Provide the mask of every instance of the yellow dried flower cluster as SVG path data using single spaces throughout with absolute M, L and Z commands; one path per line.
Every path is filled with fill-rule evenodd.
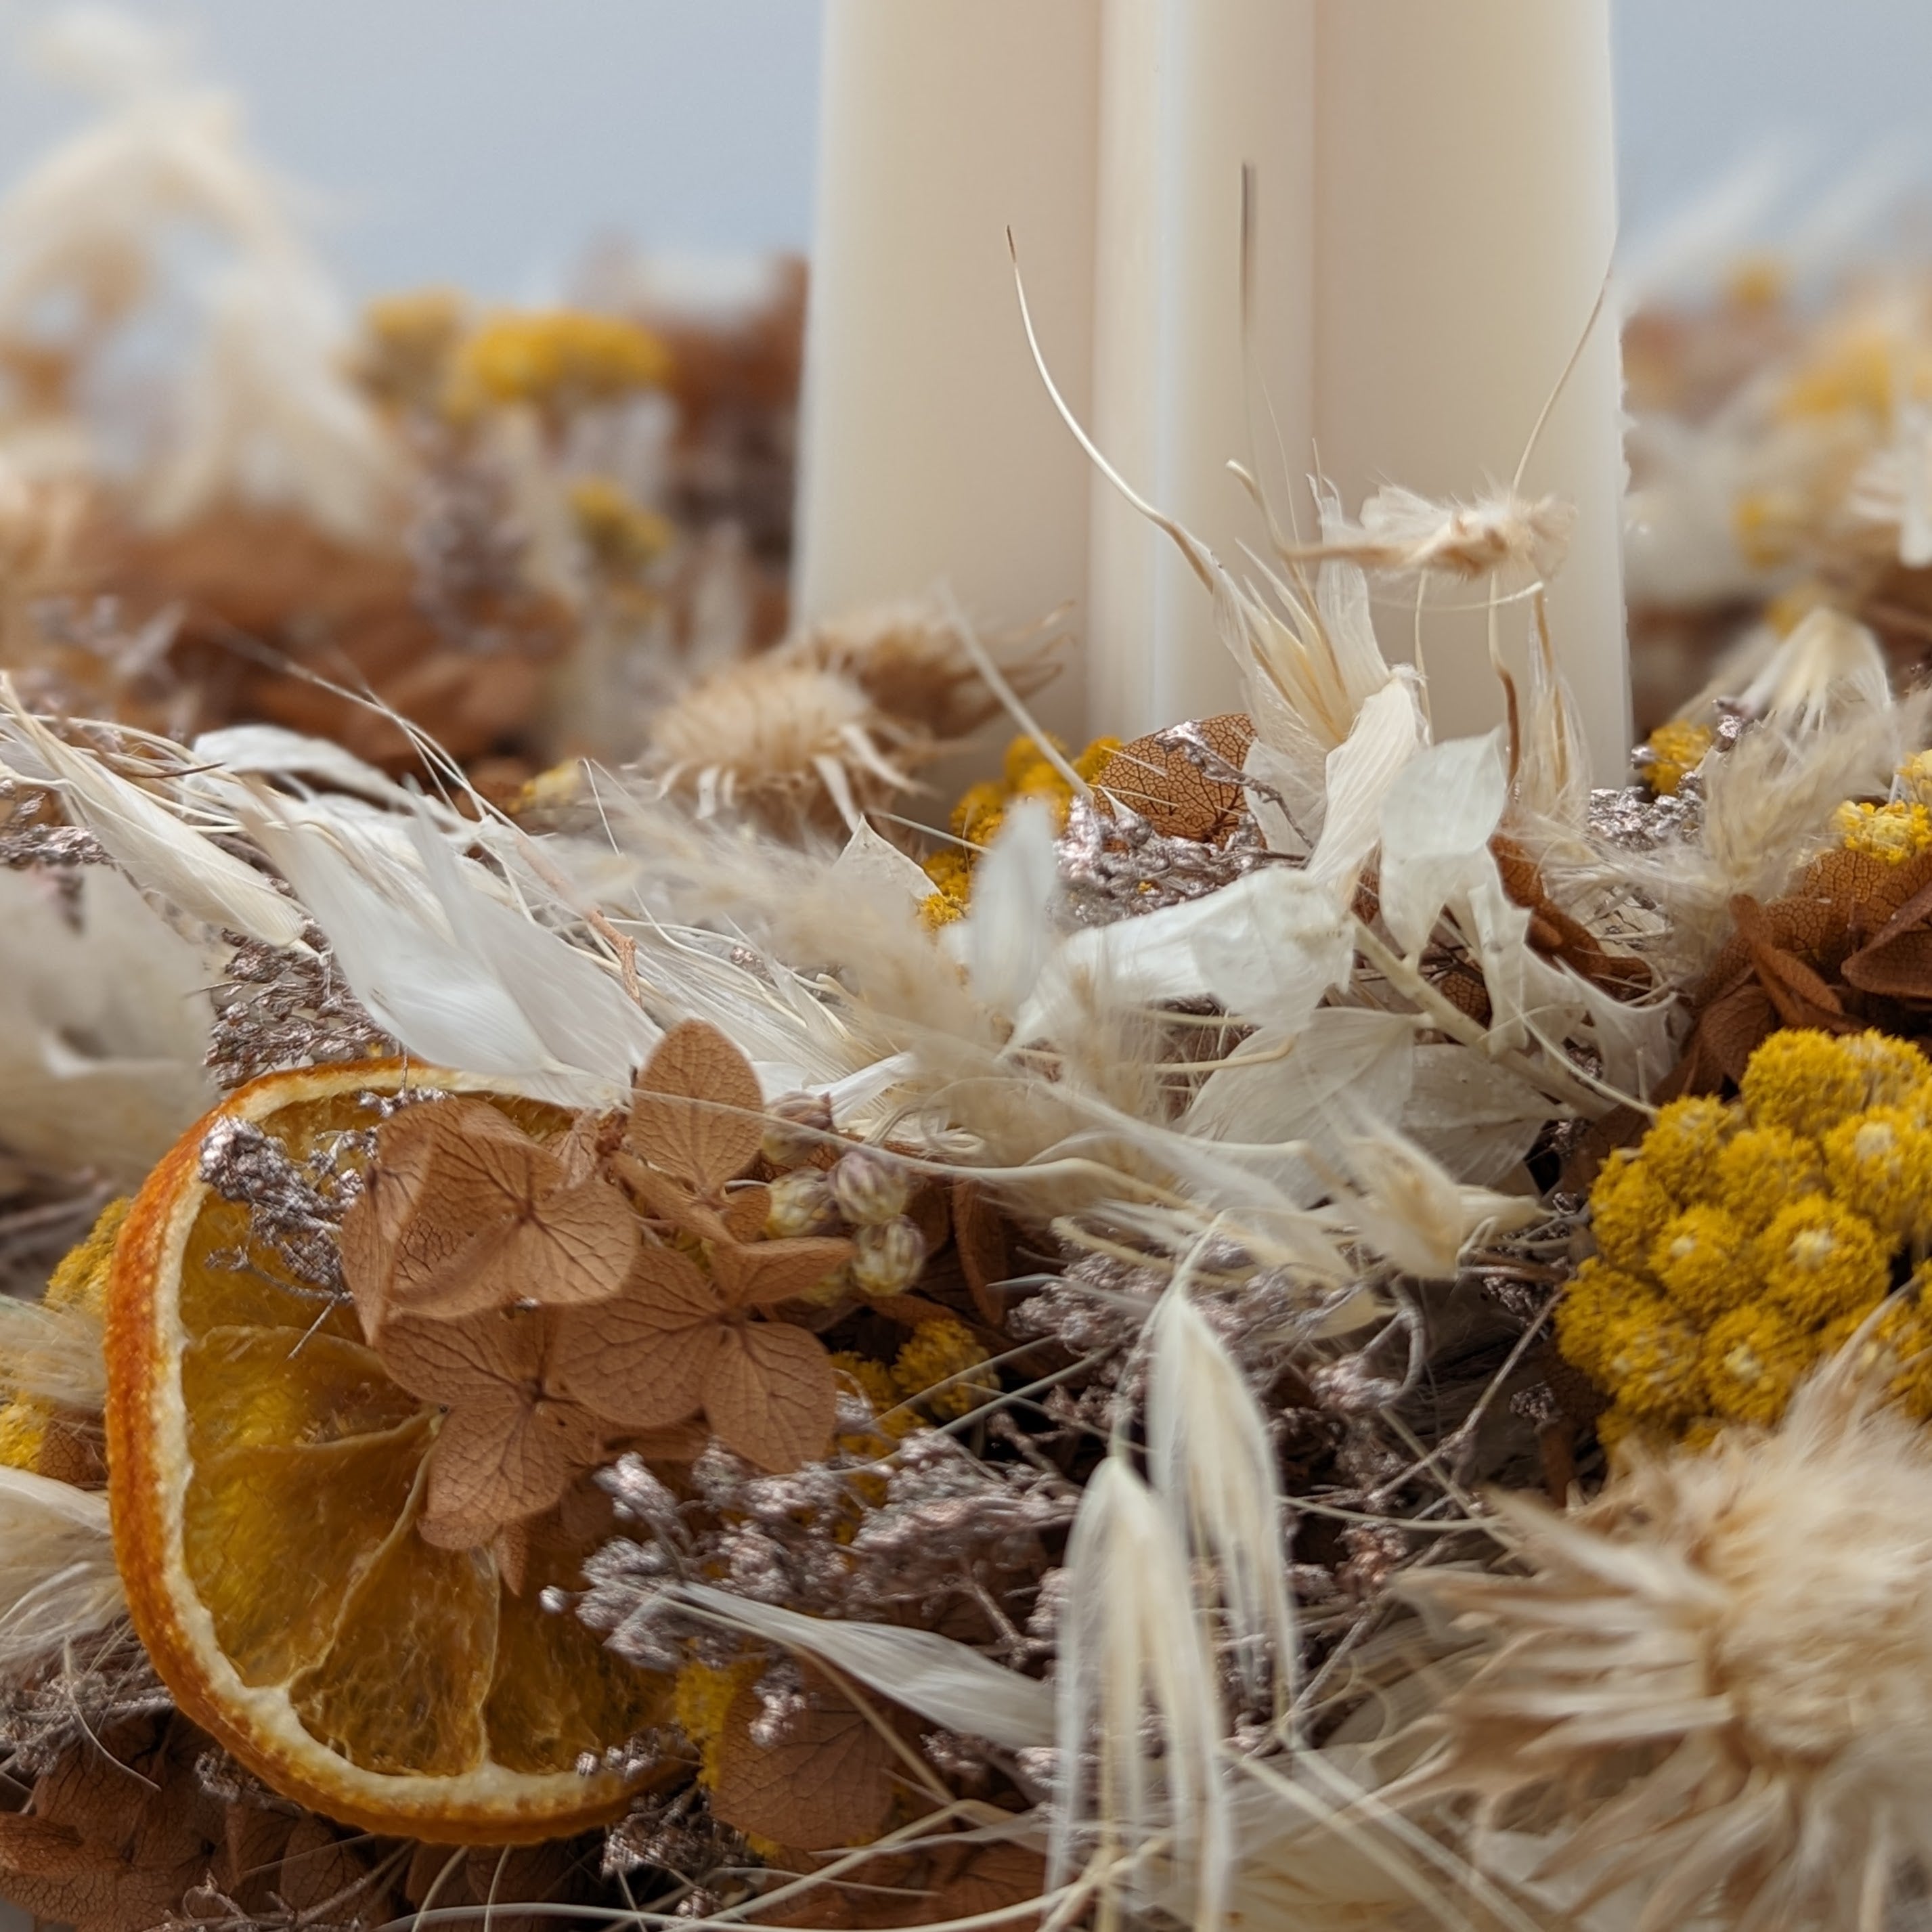
M 991 1375 L 973 1373 L 988 1360 L 988 1355 L 962 1323 L 947 1317 L 921 1322 L 896 1357 L 892 1371 L 892 1380 L 907 1400 L 917 1400 L 932 1415 L 950 1419 L 966 1415 L 998 1390 Z
M 458 413 L 482 404 L 527 403 L 552 414 L 660 385 L 670 373 L 670 353 L 658 338 L 638 325 L 621 317 L 566 309 L 500 314 L 484 322 L 460 346 L 455 356 L 451 404 Z
M 1932 814 L 1924 803 L 1906 800 L 1883 805 L 1847 801 L 1834 809 L 1830 827 L 1843 848 L 1896 865 L 1932 849 Z
M 1804 1374 L 1858 1332 L 1932 1238 L 1932 1065 L 1912 1046 L 1876 1032 L 1848 1037 L 1792 1029 L 1774 1034 L 1751 1056 L 1736 1102 L 1696 1096 L 1665 1106 L 1640 1147 L 1612 1156 L 1592 1190 L 1592 1220 L 1599 1254 L 1580 1269 L 1556 1316 L 1559 1350 L 1613 1398 L 1599 1432 L 1611 1442 L 1636 1428 L 1694 1439 L 1721 1422 L 1774 1423 Z M 1922 1307 L 1916 1276 L 1868 1331 L 1871 1346 L 1888 1348 L 1898 1363 L 1893 1391 L 1921 1420 L 1932 1418 L 1932 1304 Z
M 639 504 L 616 481 L 604 476 L 587 476 L 571 484 L 568 501 L 578 534 L 593 562 L 613 577 L 634 573 L 663 554 L 675 539 L 675 528 L 668 518 Z
M 1637 757 L 1638 776 L 1658 796 L 1675 795 L 1685 778 L 1698 765 L 1714 742 L 1714 732 L 1710 727 L 1676 720 L 1659 728 L 1641 748 Z
M 43 1300 L 49 1308 L 74 1311 L 99 1320 L 104 1313 L 109 1277 L 116 1240 L 131 1202 L 126 1196 L 111 1201 L 100 1213 L 86 1238 L 65 1256 L 51 1276 Z M 29 1394 L 16 1394 L 0 1405 L 0 1465 L 30 1471 L 44 1470 L 50 1446 L 50 1435 L 60 1414 L 46 1400 Z M 4 1364 L 0 1363 L 0 1385 L 4 1383 Z
M 928 857 L 922 867 L 936 888 L 922 908 L 927 923 L 936 928 L 962 916 L 970 902 L 973 870 L 978 852 L 992 842 L 1010 806 L 1018 800 L 1037 797 L 1049 802 L 1058 824 L 1064 824 L 1074 794 L 1072 787 L 1032 737 L 1023 735 L 1012 739 L 1007 748 L 1000 778 L 974 784 L 960 799 L 950 814 L 950 829 L 968 846 L 950 847 Z M 1120 747 L 1118 737 L 1094 739 L 1070 763 L 1082 781 L 1092 783 Z M 1054 748 L 1066 758 L 1066 746 L 1054 737 Z
M 1932 750 L 1922 750 L 1897 768 L 1898 789 L 1907 800 L 1932 807 Z

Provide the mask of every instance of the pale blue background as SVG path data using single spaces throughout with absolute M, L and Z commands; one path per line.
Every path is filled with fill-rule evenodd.
M 247 95 L 262 146 L 286 170 L 326 192 L 332 208 L 328 248 L 358 292 L 440 278 L 510 298 L 550 288 L 598 232 L 622 231 L 657 249 L 726 254 L 808 242 L 818 0 L 132 0 L 131 11 L 197 25 L 206 66 Z M 1636 235 L 1749 148 L 1781 136 L 1804 147 L 1814 180 L 1828 180 L 1886 136 L 1932 128 L 1932 0 L 1618 0 L 1626 233 Z M 40 0 L 0 0 L 0 182 L 13 173 L 74 110 L 20 74 L 11 46 Z

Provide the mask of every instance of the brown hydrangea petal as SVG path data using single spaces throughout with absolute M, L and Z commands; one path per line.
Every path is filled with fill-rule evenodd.
M 712 1268 L 726 1304 L 733 1307 L 772 1306 L 802 1294 L 819 1285 L 851 1256 L 854 1244 L 844 1239 L 801 1237 L 781 1240 L 717 1244 L 712 1252 Z
M 548 1369 L 549 1384 L 610 1424 L 632 1429 L 653 1430 L 679 1423 L 698 1411 L 706 1381 L 722 1344 L 723 1329 L 717 1288 L 688 1257 L 670 1248 L 651 1246 L 639 1252 L 622 1294 L 610 1300 L 562 1312 L 557 1318 Z
M 1224 838 L 1238 820 L 1244 800 L 1240 788 L 1207 777 L 1184 746 L 1154 734 L 1130 741 L 1118 749 L 1100 775 L 1096 785 L 1148 820 L 1161 834 L 1211 843 Z M 1239 769 L 1246 758 L 1255 732 L 1246 715 L 1232 712 L 1200 721 L 1198 728 L 1204 742 L 1226 764 Z
M 821 1342 L 806 1330 L 782 1322 L 753 1322 L 722 1328 L 722 1342 L 706 1377 L 703 1400 L 706 1419 L 721 1442 L 759 1468 L 776 1474 L 794 1469 L 826 1451 L 836 1412 L 836 1372 Z
M 491 1401 L 502 1390 L 534 1382 L 543 1370 L 547 1337 L 541 1310 L 506 1308 L 479 1312 L 457 1322 L 399 1316 L 386 1324 L 374 1347 L 392 1378 L 415 1396 L 448 1406 Z
M 765 1126 L 761 1090 L 749 1062 L 716 1027 L 692 1020 L 675 1027 L 660 1043 L 638 1079 L 633 1096 L 628 1136 L 633 1149 L 650 1163 L 701 1194 L 712 1194 L 748 1167 L 759 1151 Z
M 502 1526 L 536 1514 L 556 1504 L 575 1476 L 596 1461 L 600 1447 L 600 1426 L 589 1411 L 574 1402 L 506 1389 L 486 1400 L 460 1404 L 451 1410 L 430 1453 L 425 1508 L 418 1526 L 425 1539 L 446 1547 L 470 1547 L 490 1540 Z
M 758 1744 L 751 1728 L 764 1708 L 754 1692 L 741 1693 L 726 1715 L 710 1802 L 715 1815 L 727 1824 L 802 1850 L 822 1850 L 869 1842 L 882 1830 L 892 1802 L 891 1749 L 873 1724 L 847 1699 L 835 1694 L 818 1694 L 772 1746 Z

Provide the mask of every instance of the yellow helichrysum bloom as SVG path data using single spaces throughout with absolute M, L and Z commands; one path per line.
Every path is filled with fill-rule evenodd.
M 580 478 L 569 487 L 568 504 L 578 536 L 598 566 L 612 573 L 635 572 L 662 554 L 675 539 L 675 528 L 666 518 L 636 502 L 621 486 L 609 478 L 594 476 Z
M 1613 1265 L 1637 1273 L 1643 1270 L 1654 1239 L 1678 1209 L 1678 1204 L 1635 1150 L 1620 1150 L 1606 1162 L 1590 1192 L 1592 1228 L 1599 1250 Z
M 1604 1341 L 1605 1384 L 1620 1407 L 1642 1419 L 1662 1424 L 1688 1423 L 1704 1408 L 1699 1332 L 1691 1324 L 1668 1312 L 1660 1318 L 1647 1310 L 1630 1314 L 1613 1327 Z
M 1700 1362 L 1707 1406 L 1729 1420 L 1769 1426 L 1780 1417 L 1794 1388 L 1816 1359 L 1815 1349 L 1799 1328 L 1778 1310 L 1760 1306 L 1738 1309 L 1719 1318 L 1704 1337 Z
M 1884 1033 L 1870 1030 L 1839 1040 L 1838 1044 L 1841 1059 L 1859 1072 L 1865 1084 L 1863 1105 L 1868 1107 L 1924 1105 L 1932 1090 L 1932 1065 L 1912 1044 Z
M 453 400 L 459 410 L 482 404 L 527 403 L 550 412 L 562 412 L 661 385 L 670 374 L 670 356 L 659 339 L 636 323 L 618 316 L 561 309 L 500 314 L 488 320 L 459 347 L 453 377 Z
M 1889 1286 L 1892 1244 L 1881 1238 L 1871 1224 L 1838 1202 L 1822 1196 L 1814 1196 L 1782 1208 L 1755 1240 L 1751 1258 L 1762 1278 L 1764 1296 L 1802 1328 L 1814 1329 L 1841 1315 L 1875 1306 Z
M 1844 1050 L 1845 1043 L 1833 1035 L 1806 1028 L 1774 1032 L 1754 1053 L 1740 1083 L 1740 1097 L 1753 1125 L 1784 1126 L 1796 1132 L 1817 1136 L 1874 1102 L 1866 1070 Z
M 1896 773 L 1900 788 L 1909 800 L 1932 806 L 1932 750 L 1920 750 L 1898 767 Z
M 1607 1388 L 1612 1349 L 1631 1318 L 1660 1322 L 1669 1318 L 1668 1306 L 1653 1286 L 1594 1258 L 1586 1261 L 1567 1286 L 1558 1304 L 1554 1319 L 1558 1348 L 1564 1358 Z
M 1790 1201 L 1822 1190 L 1826 1184 L 1821 1151 L 1816 1142 L 1783 1126 L 1745 1126 L 1734 1133 L 1717 1156 L 1713 1198 L 1747 1232 L 1755 1233 L 1767 1225 L 1774 1214 Z
M 1676 1201 L 1686 1204 L 1714 1198 L 1717 1185 L 1716 1160 L 1723 1145 L 1739 1124 L 1735 1108 L 1712 1096 L 1694 1096 L 1671 1102 L 1660 1109 L 1640 1150 L 1646 1168 Z
M 1894 1244 L 1918 1238 L 1932 1222 L 1932 1134 L 1915 1108 L 1876 1106 L 1852 1117 L 1828 1132 L 1822 1143 L 1826 1168 L 1834 1198 L 1873 1225 Z
M 1932 1420 L 1932 1310 L 1926 1302 L 1927 1270 L 1922 1269 L 1907 1288 L 1887 1304 L 1865 1331 L 1862 1349 L 1888 1359 L 1894 1370 L 1890 1387 L 1894 1397 L 1920 1422 Z
M 1658 728 L 1640 752 L 1636 766 L 1640 777 L 1658 796 L 1672 796 L 1679 790 L 1685 778 L 1700 763 L 1714 742 L 1715 733 L 1710 727 L 1676 720 Z
M 1750 1242 L 1745 1230 L 1732 1216 L 1714 1205 L 1698 1204 L 1687 1208 L 1667 1223 L 1652 1246 L 1649 1270 L 1677 1307 L 1702 1326 L 1753 1298 L 1759 1286 L 1750 1264 Z
M 961 1322 L 944 1318 L 920 1322 L 896 1359 L 892 1372 L 894 1382 L 906 1396 L 919 1399 L 932 1414 L 947 1418 L 964 1416 L 984 1402 L 998 1386 L 990 1373 L 975 1376 L 970 1372 L 988 1360 L 987 1354 Z
M 1922 802 L 1901 802 L 1882 805 L 1848 801 L 1835 808 L 1830 824 L 1842 848 L 1895 865 L 1932 849 L 1932 814 Z

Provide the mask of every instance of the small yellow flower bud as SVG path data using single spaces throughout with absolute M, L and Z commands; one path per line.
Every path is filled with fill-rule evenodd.
M 925 1243 L 915 1223 L 903 1216 L 883 1222 L 862 1226 L 857 1231 L 850 1267 L 854 1281 L 861 1293 L 880 1298 L 904 1292 L 919 1279 L 925 1258 Z
M 869 1148 L 855 1148 L 842 1157 L 830 1172 L 830 1186 L 839 1211 L 847 1222 L 859 1227 L 874 1227 L 891 1222 L 904 1214 L 910 1192 L 907 1171 L 898 1162 Z

